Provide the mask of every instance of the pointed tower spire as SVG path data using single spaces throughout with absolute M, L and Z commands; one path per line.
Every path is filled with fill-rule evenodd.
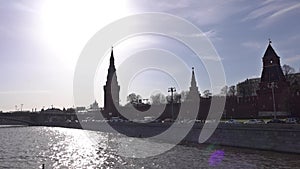
M 189 93 L 187 97 L 187 100 L 195 100 L 195 99 L 199 98 L 200 94 L 198 90 L 197 84 L 195 76 L 194 67 L 192 67 L 192 74 L 191 81 L 191 85 L 189 89 Z M 198 98 L 195 98 L 196 97 Z
M 196 80 L 194 71 L 194 67 L 192 67 L 192 74 L 191 81 L 190 92 L 195 92 L 199 94 L 199 93 Z
M 192 73 L 191 84 L 191 88 L 197 88 L 197 86 L 194 72 L 194 67 L 192 67 Z
M 279 58 L 279 57 L 273 48 L 271 44 L 272 43 L 270 40 L 267 48 L 265 52 L 263 58 L 265 59 L 269 59 L 267 60 L 271 59 L 275 59 L 274 58 L 276 59 Z
M 273 48 L 271 44 L 272 43 L 270 39 L 269 38 L 269 43 L 267 48 L 262 59 L 263 61 L 263 69 L 261 77 L 261 82 L 268 82 L 266 83 L 281 81 L 285 81 L 285 78 L 282 69 L 281 70 L 280 58 L 277 54 Z
M 113 46 L 111 48 L 110 64 L 109 68 L 110 67 L 113 67 L 115 70 L 114 66 L 115 68 L 114 63 L 114 59 Z
M 119 116 L 118 112 L 116 108 L 118 105 L 119 107 L 119 95 L 120 87 L 118 84 L 117 78 L 115 65 L 114 62 L 114 57 L 113 48 L 112 46 L 111 51 L 110 62 L 108 70 L 106 85 L 104 87 L 104 110 L 109 114 L 106 114 L 106 117 L 113 116 Z

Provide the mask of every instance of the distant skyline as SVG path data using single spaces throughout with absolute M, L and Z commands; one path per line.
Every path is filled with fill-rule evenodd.
M 296 0 L 279 1 L 267 0 L 255 0 L 251 1 L 243 0 L 218 1 L 204 0 L 199 1 L 195 0 L 162 1 L 130 0 L 91 1 L 75 0 L 0 0 L 0 74 L 1 78 L 0 93 L 0 111 L 14 110 L 16 104 L 19 108 L 23 103 L 23 110 L 40 109 L 44 106 L 48 108 L 52 106 L 57 107 L 70 107 L 74 105 L 72 92 L 74 71 L 78 57 L 87 41 L 99 30 L 106 25 L 120 18 L 133 14 L 145 12 L 163 12 L 182 17 L 195 25 L 206 34 L 213 44 L 222 60 L 228 85 L 234 85 L 248 78 L 260 77 L 262 68 L 262 57 L 268 44 L 268 39 L 271 38 L 274 49 L 281 58 L 281 64 L 287 64 L 293 67 L 298 72 L 300 68 L 300 25 L 298 21 L 300 16 L 300 2 Z M 115 55 L 117 70 L 119 65 L 126 57 L 134 55 L 135 51 L 152 48 L 159 48 L 178 54 L 183 61 L 193 54 L 176 42 L 169 38 L 146 35 L 139 37 L 135 37 L 115 46 Z M 166 81 L 158 80 L 161 84 L 152 82 L 154 78 L 166 79 L 167 75 L 152 70 L 136 77 L 128 91 L 133 91 L 147 98 L 155 88 L 167 95 L 167 87 L 174 84 L 170 78 Z M 180 90 L 186 90 L 190 83 L 191 67 L 195 67 L 196 77 L 200 92 L 210 88 L 205 71 L 201 63 L 194 63 L 189 60 L 185 60 L 190 68 L 190 72 L 185 72 L 184 78 L 190 79 L 185 84 L 180 86 Z M 103 107 L 103 89 L 108 67 L 108 62 L 104 60 L 103 65 L 98 70 L 97 77 L 95 77 L 95 98 Z M 167 56 L 159 60 L 156 64 L 165 64 L 171 68 L 176 63 L 168 62 Z M 154 59 L 146 51 L 145 55 L 149 55 L 149 60 Z M 125 96 L 121 96 L 121 102 L 125 101 Z M 118 78 L 125 72 L 118 72 Z M 81 106 L 87 106 L 94 101 L 91 102 Z

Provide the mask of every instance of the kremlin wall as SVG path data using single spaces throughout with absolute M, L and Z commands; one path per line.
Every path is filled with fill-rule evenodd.
M 273 48 L 270 41 L 262 58 L 263 68 L 260 78 L 248 79 L 237 85 L 237 95 L 226 96 L 226 101 L 225 108 L 222 114 L 222 119 L 246 119 L 261 118 L 263 119 L 277 117 L 281 118 L 292 117 L 300 117 L 300 74 L 294 74 L 293 79 L 285 76 L 282 69 L 279 57 Z M 118 111 L 123 109 L 126 113 L 126 107 L 120 106 L 118 102 L 114 102 L 113 100 L 119 100 L 119 95 L 120 87 L 117 80 L 117 72 L 114 63 L 114 55 L 112 49 L 106 84 L 104 87 L 104 111 L 101 112 L 106 119 L 110 119 L 113 117 L 119 117 L 125 119 Z M 197 120 L 205 120 L 211 105 L 211 97 L 223 97 L 221 96 L 216 96 L 202 97 L 199 93 L 193 68 L 188 98 L 189 98 L 189 95 L 197 95 L 200 103 Z M 175 119 L 181 107 L 181 103 L 176 103 L 170 104 L 170 103 L 166 105 L 164 110 L 158 119 Z M 141 111 L 147 111 L 151 106 L 155 106 L 157 105 L 140 104 L 137 109 Z M 188 99 L 186 101 L 190 101 L 195 99 Z

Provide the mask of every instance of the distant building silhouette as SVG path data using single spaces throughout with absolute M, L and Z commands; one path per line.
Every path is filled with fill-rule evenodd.
M 100 108 L 96 100 L 95 99 L 94 104 L 93 102 L 90 106 L 90 109 L 94 109 L 95 110 L 100 109 Z
M 259 78 L 250 78 L 252 79 L 247 79 L 244 81 L 237 84 L 237 96 L 239 101 L 242 101 L 244 98 L 252 96 L 257 96 L 257 92 L 259 89 L 259 84 L 261 79 Z
M 117 78 L 115 65 L 114 63 L 114 59 L 113 48 L 111 49 L 110 64 L 108 70 L 106 85 L 104 87 L 104 117 L 108 118 L 113 117 L 119 116 L 119 114 L 116 107 L 120 106 L 119 105 L 119 97 L 120 87 L 118 84 Z

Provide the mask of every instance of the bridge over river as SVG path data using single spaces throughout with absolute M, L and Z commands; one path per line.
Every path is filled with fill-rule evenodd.
M 0 125 L 15 125 L 17 124 L 34 126 L 39 125 L 44 126 L 42 125 L 48 126 L 46 125 L 53 126 L 62 126 L 66 125 L 68 121 L 76 121 L 74 120 L 78 118 L 77 117 L 75 113 L 71 114 L 70 113 L 54 112 L 27 112 L 29 111 L 24 112 L 20 111 L 21 112 L 4 113 L 0 113 Z

